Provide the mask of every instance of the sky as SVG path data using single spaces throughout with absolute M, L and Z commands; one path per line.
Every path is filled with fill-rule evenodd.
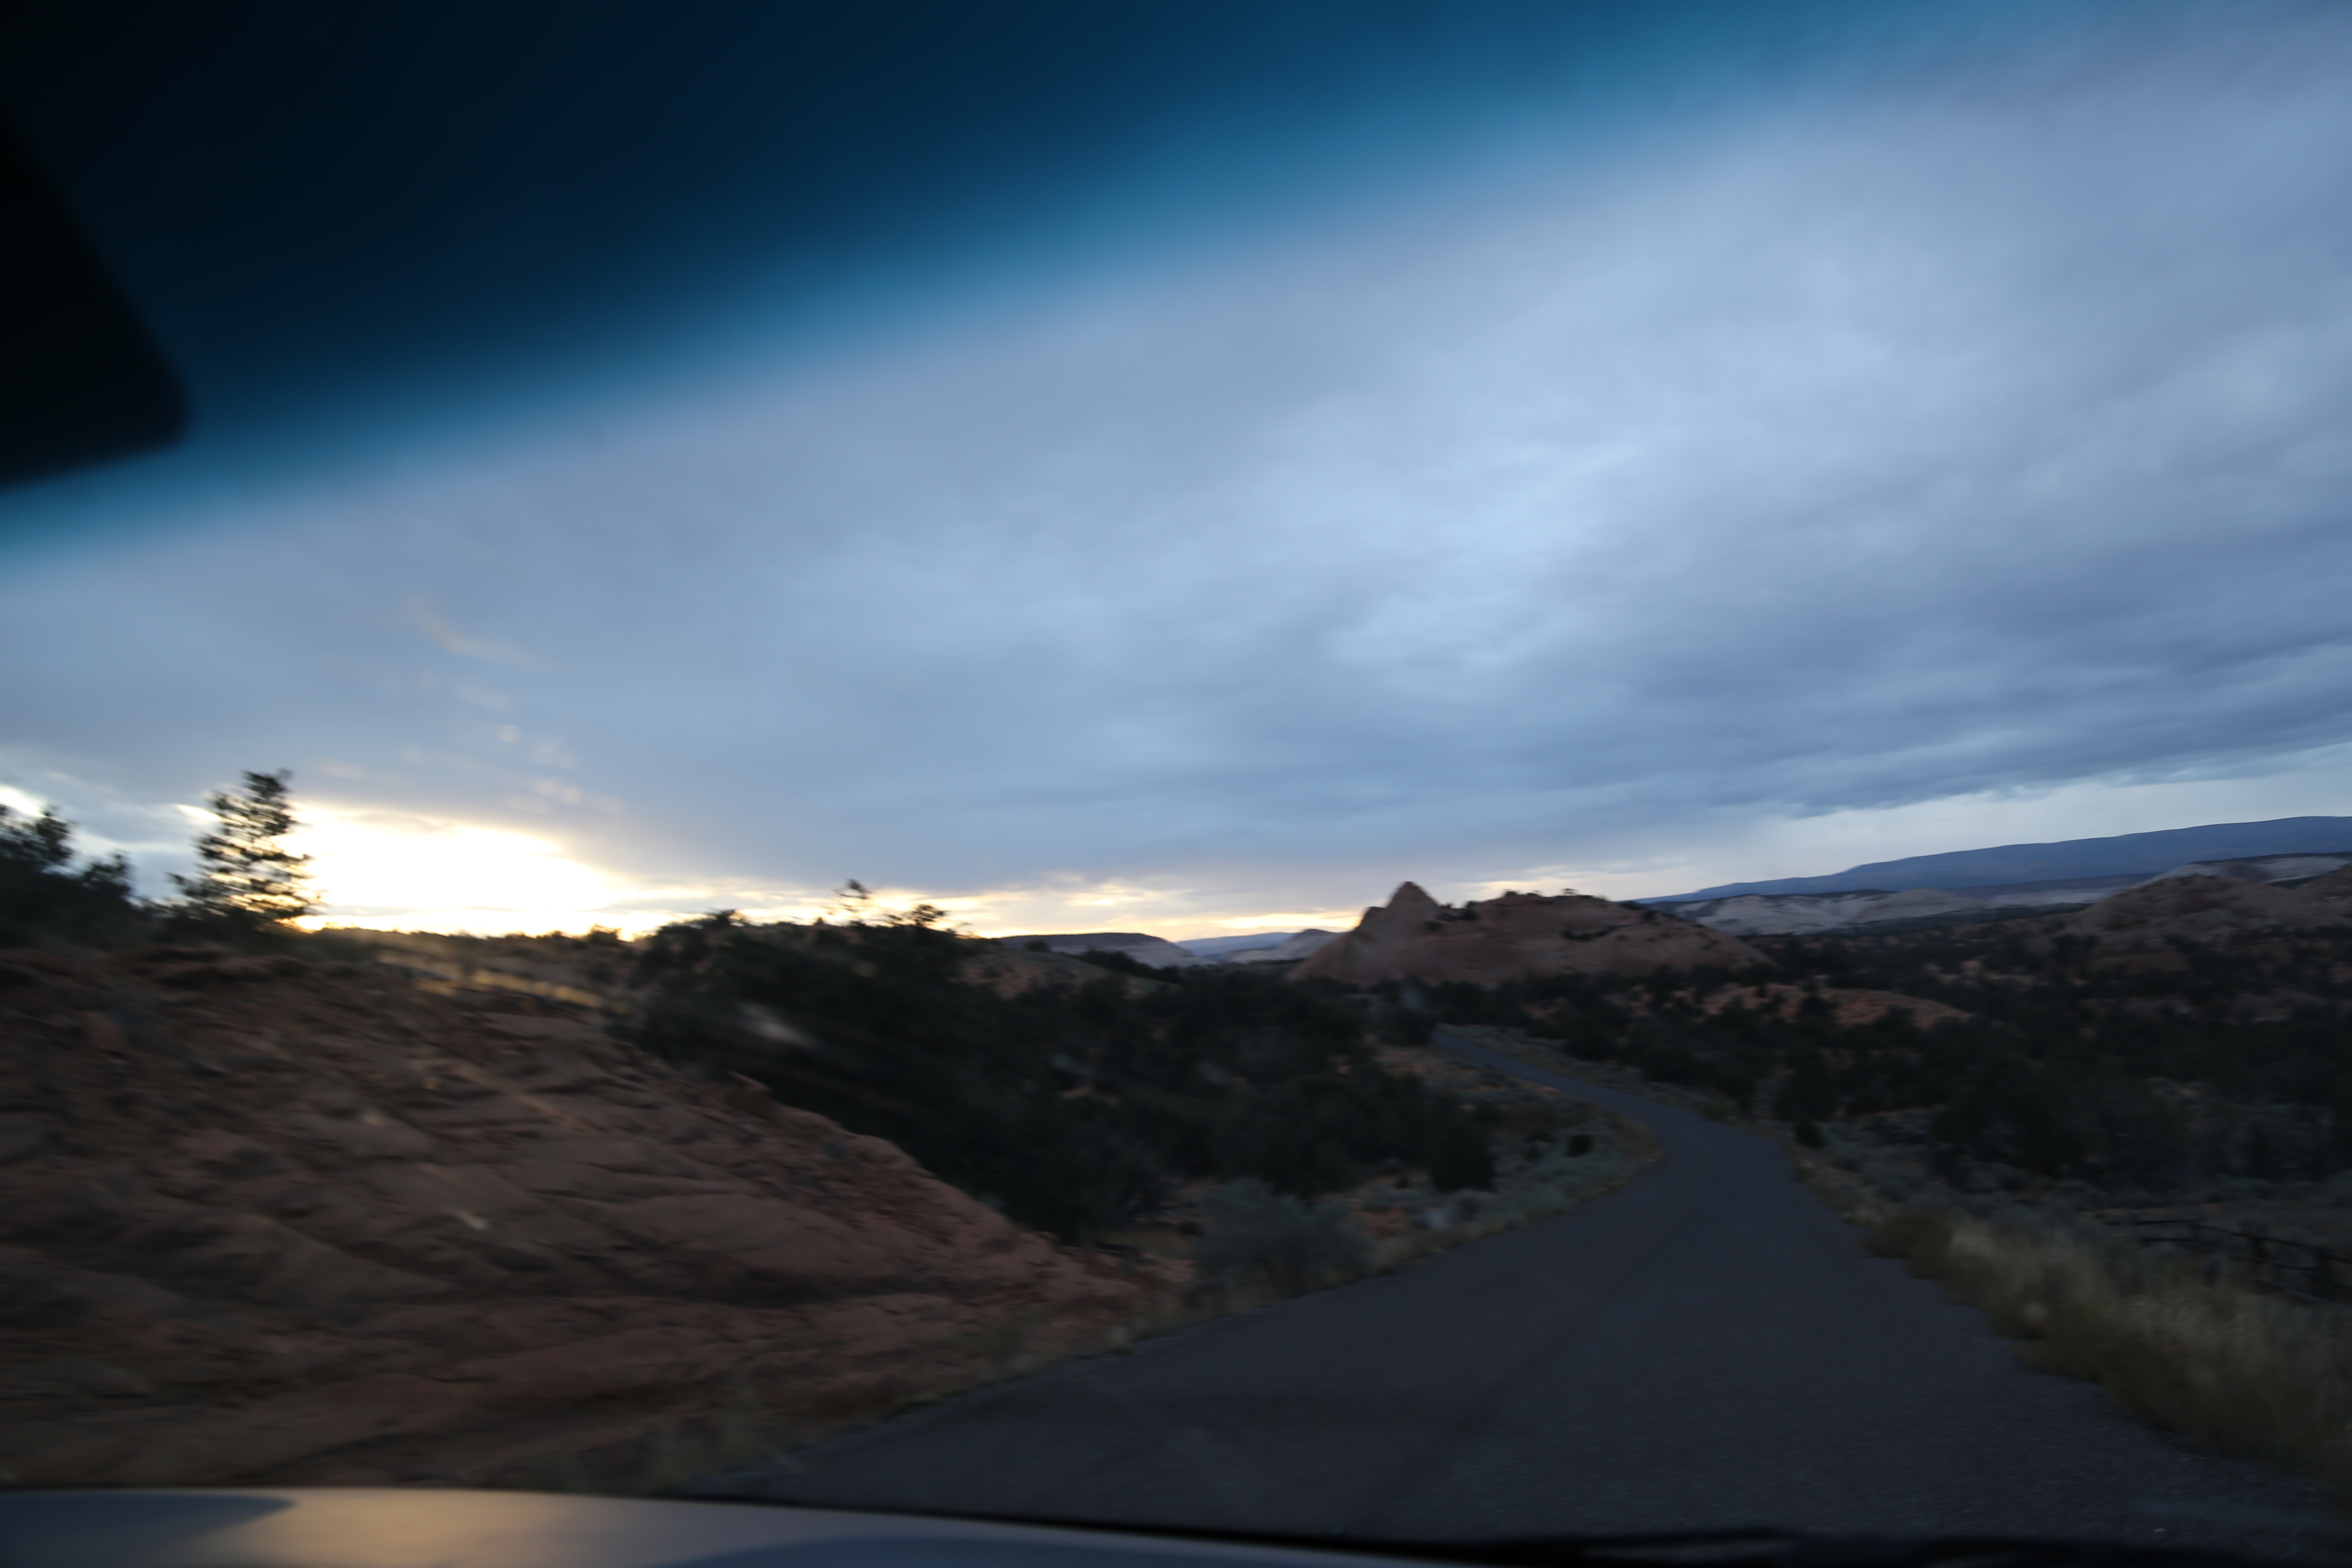
M 700 5 L 649 45 L 626 7 L 587 8 L 566 53 L 520 22 L 452 62 L 455 7 L 354 8 L 373 48 L 360 79 L 307 62 L 360 58 L 262 5 L 228 9 L 285 56 L 173 76 L 168 25 L 127 65 L 107 15 L 4 51 L 19 112 L 192 386 L 196 433 L 171 452 L 0 494 L 0 801 L 56 806 L 163 892 L 215 788 L 289 766 L 332 921 L 448 930 L 638 929 L 709 908 L 804 918 L 847 877 L 986 931 L 1134 930 L 1177 937 L 1346 923 L 1407 878 L 1450 900 L 1526 887 L 1635 898 L 1955 848 L 2351 810 L 2352 545 L 2352 15 L 2292 4 L 1209 5 L 1113 26 L 1039 0 L 972 36 L 780 26 L 832 11 Z M 73 74 L 98 70 L 188 132 L 158 146 Z M 959 7 L 868 7 L 904 29 Z

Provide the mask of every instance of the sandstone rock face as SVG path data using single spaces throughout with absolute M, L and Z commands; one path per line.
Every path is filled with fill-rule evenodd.
M 757 1409 L 771 1428 L 813 1432 L 1000 1371 L 1007 1357 L 1094 1347 L 1175 1284 L 1172 1269 L 1055 1246 L 929 1175 L 893 1145 L 772 1101 L 757 1084 L 690 1082 L 544 997 L 427 991 L 391 971 L 160 949 L 107 958 L 12 951 L 0 959 L 0 1467 L 13 1484 L 483 1484 L 527 1478 L 534 1465 L 605 1457 L 624 1474 L 650 1439 L 724 1407 Z
M 1769 963 L 1759 951 L 1738 938 L 1650 910 L 1629 908 L 1593 897 L 1511 892 L 1454 909 L 1439 903 L 1413 882 L 1405 882 L 1386 905 L 1369 909 L 1354 930 L 1323 946 L 1290 973 L 1290 979 L 1326 978 L 1360 985 L 1402 978 L 1488 984 L 1562 973 L 1642 975 L 1666 969 L 1737 968 Z

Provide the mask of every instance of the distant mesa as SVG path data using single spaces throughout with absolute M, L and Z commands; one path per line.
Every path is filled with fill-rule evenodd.
M 2352 865 L 2352 849 L 2295 852 L 2191 862 L 2165 868 L 2151 876 L 2127 874 L 1953 889 L 1917 887 L 1897 892 L 1876 888 L 1822 893 L 1748 893 L 1718 898 L 1656 901 L 1655 906 L 1711 929 L 1740 936 L 1791 935 L 1907 921 L 1955 917 L 1968 920 L 2056 912 L 2109 902 L 2126 891 L 2179 879 L 2217 879 L 2235 885 L 2287 889 L 2311 885 Z
M 1306 958 L 1339 934 L 1312 928 L 1296 932 L 1274 932 L 1172 942 L 1140 932 L 1108 932 L 1035 934 L 996 938 L 1000 944 L 1019 950 L 1042 942 L 1049 951 L 1073 956 L 1090 952 L 1115 952 L 1153 967 L 1192 967 L 1228 963 L 1293 962 Z
M 1642 975 L 1663 970 L 1746 967 L 1769 963 L 1761 952 L 1736 937 L 1655 910 L 1570 893 L 1555 896 L 1512 892 L 1455 907 L 1440 903 L 1412 881 L 1400 886 L 1386 905 L 1369 909 L 1353 931 L 1326 944 L 1290 973 L 1292 980 L 1324 978 L 1359 985 L 1404 978 L 1490 984 L 1565 973 Z
M 2117 878 L 2109 886 L 2125 886 L 2188 865 L 2311 853 L 2327 847 L 2352 846 L 2352 817 L 2305 816 L 2251 823 L 2226 824 L 2038 844 L 2022 844 L 1945 853 L 1861 865 L 1834 875 L 1721 885 L 1645 901 L 1653 904 L 1755 895 L 1811 894 L 1929 889 L 1974 890 L 1981 894 L 2028 884 Z

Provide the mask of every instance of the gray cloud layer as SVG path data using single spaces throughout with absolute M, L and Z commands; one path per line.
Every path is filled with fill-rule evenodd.
M 2346 738 L 2352 429 L 2352 30 L 2324 14 L 2223 12 L 2193 28 L 1896 96 L 1850 85 L 1552 163 L 1538 156 L 1164 273 L 1074 279 L 1063 298 L 817 366 L 804 365 L 283 496 L 215 502 L 204 527 L 18 563 L 0 595 L 11 667 L 45 673 L 16 694 L 14 767 L 179 799 L 243 766 L 335 758 L 363 775 L 330 787 L 352 799 L 555 825 L 606 863 L 825 884 L 845 874 L 942 889 L 1074 877 L 1223 876 L 1241 866 L 1556 865 L 1680 823 L 1915 802 L 1973 790 L 2245 771 Z

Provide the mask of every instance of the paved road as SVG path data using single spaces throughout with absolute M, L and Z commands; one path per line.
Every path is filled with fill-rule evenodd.
M 1458 1054 L 1577 1094 L 1649 1124 L 1666 1159 L 1630 1186 L 1555 1220 L 1478 1243 L 1395 1276 L 1317 1294 L 932 1406 L 822 1446 L 730 1483 L 784 1500 L 1291 1532 L 1428 1539 L 1775 1524 L 1836 1532 L 2098 1536 L 2305 1555 L 2266 1523 L 2315 1516 L 2317 1490 L 2282 1474 L 2200 1454 L 2119 1414 L 2092 1385 L 2026 1371 L 1970 1310 L 1857 1247 L 1854 1234 L 1792 1179 L 1778 1149 L 1757 1136 L 1466 1046 Z

